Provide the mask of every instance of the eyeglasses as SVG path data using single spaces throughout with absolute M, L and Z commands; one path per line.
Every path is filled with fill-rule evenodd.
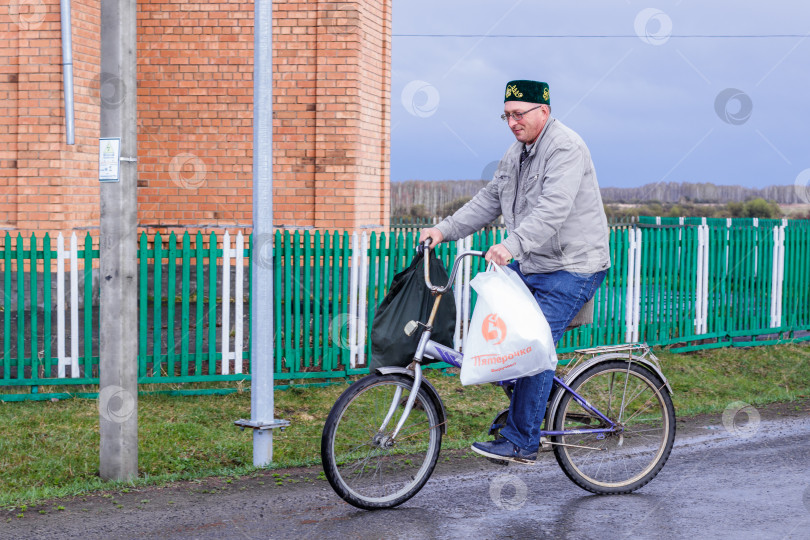
M 520 121 L 523 117 L 527 113 L 542 107 L 542 104 L 535 107 L 522 112 L 505 113 L 500 116 L 501 119 L 508 122 L 509 119 L 512 118 L 516 121 Z

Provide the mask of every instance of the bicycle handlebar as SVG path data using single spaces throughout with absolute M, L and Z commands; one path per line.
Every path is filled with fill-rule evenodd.
M 467 256 L 485 257 L 486 250 L 482 251 L 471 250 L 460 253 L 456 258 L 447 283 L 444 287 L 433 285 L 430 280 L 429 269 L 429 259 L 431 238 L 428 238 L 417 247 L 417 252 L 424 254 L 424 276 L 427 287 L 432 292 L 439 295 L 443 294 L 452 287 L 456 273 L 463 258 Z

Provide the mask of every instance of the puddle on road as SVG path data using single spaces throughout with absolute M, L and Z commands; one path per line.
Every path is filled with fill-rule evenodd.
M 771 420 L 759 422 L 754 431 L 730 431 L 723 425 L 713 425 L 701 426 L 708 433 L 702 434 L 691 434 L 680 437 L 676 434 L 675 447 L 685 447 L 708 443 L 721 446 L 740 444 L 748 444 L 753 440 L 762 441 L 810 432 L 810 418 Z

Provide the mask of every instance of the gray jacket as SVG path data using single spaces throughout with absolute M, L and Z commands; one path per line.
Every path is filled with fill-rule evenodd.
M 546 273 L 561 270 L 577 273 L 594 273 L 610 267 L 609 232 L 594 168 L 589 151 L 581 137 L 558 120 L 550 117 L 521 167 L 519 158 L 524 144 L 516 141 L 505 153 L 492 180 L 463 207 L 437 225 L 446 240 L 462 238 L 482 228 L 502 214 L 508 235 L 503 244 L 518 262 L 523 274 Z

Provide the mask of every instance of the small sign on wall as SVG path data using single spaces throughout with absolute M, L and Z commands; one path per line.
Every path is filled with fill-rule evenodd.
M 99 138 L 99 182 L 120 182 L 120 138 L 116 137 Z

